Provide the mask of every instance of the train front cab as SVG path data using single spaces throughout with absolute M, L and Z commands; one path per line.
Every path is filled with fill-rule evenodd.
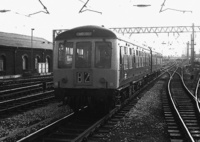
M 116 43 L 114 39 L 100 39 L 96 39 L 90 40 L 86 39 L 78 40 L 68 40 L 67 42 L 61 41 L 56 42 L 56 48 L 54 48 L 54 82 L 55 94 L 58 99 L 63 101 L 64 100 L 74 109 L 80 108 L 82 106 L 87 105 L 96 106 L 102 102 L 108 101 L 104 104 L 108 105 L 110 102 L 114 103 L 114 99 L 112 93 L 118 85 L 117 82 L 118 77 L 119 65 L 118 67 L 119 62 L 117 58 L 119 59 L 119 55 L 115 47 Z M 102 107 L 104 105 L 98 105 Z

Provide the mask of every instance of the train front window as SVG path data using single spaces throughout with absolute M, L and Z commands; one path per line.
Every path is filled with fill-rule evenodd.
M 98 68 L 110 68 L 111 66 L 111 58 L 112 52 L 111 43 L 109 42 L 96 42 L 95 45 L 95 67 Z
M 72 42 L 68 42 L 64 44 L 62 43 L 59 44 L 59 48 L 58 51 L 59 49 L 58 55 L 59 53 L 58 58 L 58 67 L 61 68 L 70 68 L 72 67 L 73 51 L 73 44 Z
M 75 66 L 77 68 L 90 68 L 91 66 L 91 57 L 92 43 L 90 42 L 78 42 L 76 45 L 76 52 L 75 59 L 76 57 Z

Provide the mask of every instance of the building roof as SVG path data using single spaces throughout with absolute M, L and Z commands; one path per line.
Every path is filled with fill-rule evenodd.
M 31 48 L 31 36 L 17 34 L 11 33 L 0 32 L 0 45 L 7 46 L 16 47 L 20 47 Z M 52 43 L 42 38 L 37 37 L 33 37 L 33 41 L 32 39 L 33 45 L 32 43 L 33 47 L 33 48 L 42 49 L 53 49 Z

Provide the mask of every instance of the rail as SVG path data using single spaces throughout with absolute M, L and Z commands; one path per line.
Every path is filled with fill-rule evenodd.
M 172 103 L 174 111 L 178 117 L 180 121 L 180 123 L 184 129 L 185 133 L 190 140 L 191 142 L 195 142 L 195 141 L 190 132 L 188 128 L 180 114 L 179 110 L 178 110 L 174 100 L 172 96 L 171 87 L 170 88 L 172 80 L 175 74 L 178 69 L 177 67 L 175 71 L 174 71 L 170 77 L 169 81 L 168 82 L 168 91 L 171 104 Z
M 75 134 L 77 135 L 75 138 L 71 138 L 70 140 L 65 136 L 65 140 L 71 141 L 81 141 L 85 139 L 92 133 L 98 129 L 99 129 L 99 127 L 103 126 L 105 122 L 113 118 L 112 117 L 112 116 L 119 112 L 126 104 L 130 103 L 132 99 L 136 99 L 134 101 L 134 103 L 137 103 L 138 98 L 135 96 L 136 97 L 132 97 L 124 101 L 121 105 L 117 105 L 110 113 L 104 116 L 93 124 L 89 126 L 82 132 L 78 134 Z M 26 137 L 25 137 L 17 142 L 20 142 L 27 141 L 35 139 L 38 137 L 39 137 L 45 133 L 48 133 L 49 129 L 53 129 L 51 127 L 55 128 L 56 126 L 54 125 L 57 125 L 58 128 L 60 125 L 60 123 L 61 123 L 65 121 L 64 118 L 62 121 L 56 122 L 45 127 L 38 131 L 33 133 Z M 143 89 L 142 88 L 138 90 L 138 91 L 134 93 L 139 95 L 139 92 L 143 90 L 148 86 L 151 84 L 149 83 L 145 85 Z M 54 137 L 50 137 L 49 139 L 48 137 L 44 139 L 47 140 L 58 140 L 58 138 Z M 162 75 L 166 73 L 168 69 L 165 69 L 157 78 L 157 79 L 161 77 Z M 150 82 L 153 83 L 157 80 L 155 79 Z M 65 130 L 66 129 L 70 126 L 65 126 Z M 82 117 L 79 117 L 79 121 L 81 118 Z M 79 112 L 76 112 L 76 116 L 77 114 Z M 75 135 L 74 133 L 73 132 L 73 136 Z M 75 131 L 79 131 L 81 130 L 77 130 Z M 54 128 L 54 133 L 55 131 L 55 129 Z M 65 124 L 67 123 L 66 121 Z M 62 135 L 61 133 L 60 136 Z M 56 124 L 57 122 L 58 124 Z M 79 111 L 80 113 L 80 110 Z M 70 123 L 71 125 L 71 122 Z

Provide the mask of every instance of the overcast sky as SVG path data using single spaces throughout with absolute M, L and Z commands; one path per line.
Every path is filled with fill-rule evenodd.
M 192 23 L 197 26 L 200 26 L 200 7 L 199 9 L 200 1 L 198 0 L 129 0 L 91 0 L 87 3 L 87 7 L 85 7 L 81 10 L 85 10 L 87 9 L 96 11 L 97 12 L 87 11 L 79 12 L 87 0 L 41 0 L 41 1 L 47 9 L 50 14 L 45 14 L 46 11 L 42 5 L 38 0 L 1 0 L 0 10 L 11 10 L 5 13 L 0 13 L 0 20 L 1 22 L 0 31 L 7 32 L 23 34 L 27 35 L 31 35 L 31 28 L 35 29 L 33 33 L 35 36 L 44 38 L 52 42 L 52 29 L 68 29 L 84 25 L 103 25 L 106 27 L 149 27 L 172 26 L 192 26 Z M 155 34 L 148 34 L 132 35 L 137 39 L 145 42 L 151 45 L 160 46 L 161 43 L 165 42 L 164 48 L 165 46 L 167 49 L 172 42 L 174 46 L 170 46 L 170 48 L 175 48 L 176 46 L 182 46 L 186 47 L 186 42 L 190 41 L 190 33 L 185 34 L 158 34 L 158 36 Z M 151 5 L 147 7 L 137 7 L 133 5 L 146 4 Z M 199 42 L 199 35 L 198 32 L 195 36 L 195 40 Z M 178 47 L 175 52 L 171 50 L 173 53 L 178 52 L 184 52 Z M 31 15 L 30 17 L 26 16 L 39 11 L 44 11 L 37 14 Z M 161 8 L 164 3 L 164 5 L 161 10 Z M 197 52 L 198 50 L 200 49 L 196 48 Z

